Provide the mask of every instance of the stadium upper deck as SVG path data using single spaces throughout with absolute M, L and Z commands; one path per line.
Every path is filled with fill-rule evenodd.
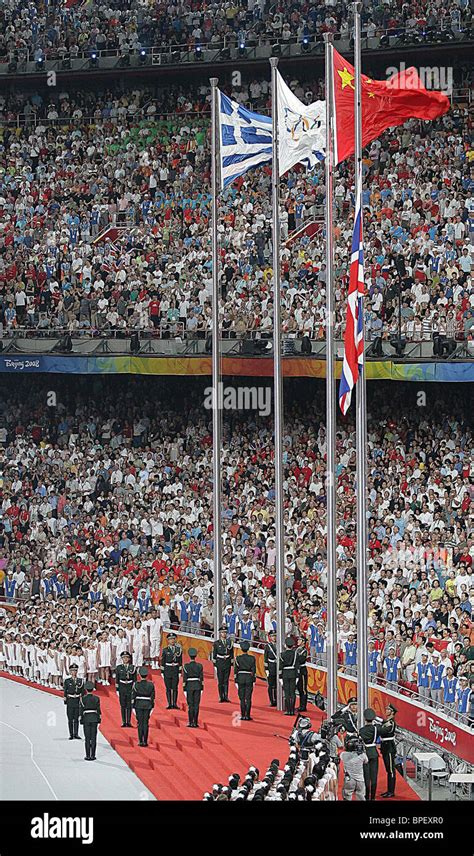
M 230 0 L 226 3 L 176 2 L 167 3 L 148 0 L 111 0 L 111 4 L 87 4 L 73 0 L 23 4 L 15 0 L 7 0 L 0 14 L 0 73 L 33 73 L 47 69 L 82 71 L 86 69 L 114 70 L 153 65 L 205 62 L 218 63 L 234 60 L 261 60 L 275 52 L 275 44 L 283 57 L 305 57 L 321 50 L 323 33 L 333 32 L 342 45 L 350 41 L 352 30 L 352 4 L 295 0 L 291 4 L 275 3 L 268 0 Z M 468 0 L 432 0 L 428 3 L 372 0 L 365 0 L 362 13 L 364 47 L 372 50 L 396 45 L 413 46 L 446 44 L 452 42 L 465 43 L 471 41 L 472 12 Z

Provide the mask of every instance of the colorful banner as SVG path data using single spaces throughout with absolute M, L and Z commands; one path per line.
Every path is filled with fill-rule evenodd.
M 416 701 L 380 687 L 369 686 L 369 706 L 373 708 L 378 716 L 385 717 L 385 710 L 388 703 L 393 702 L 397 709 L 396 721 L 398 726 L 423 738 L 450 753 L 469 763 L 474 765 L 474 741 L 470 729 L 438 713 L 435 709 L 422 706 Z M 198 658 L 209 659 L 212 648 L 212 641 L 191 635 L 178 633 L 178 640 L 186 654 L 190 646 L 198 649 Z M 327 675 L 325 670 L 308 664 L 308 690 L 312 695 L 319 691 L 326 696 Z M 344 705 L 352 695 L 357 695 L 357 685 L 355 680 L 338 673 L 338 699 Z M 265 675 L 262 650 L 251 648 L 252 654 L 256 657 L 258 677 L 265 679 Z M 234 645 L 235 654 L 241 653 L 239 646 Z
M 211 356 L 150 356 L 144 357 L 128 355 L 96 357 L 92 356 L 28 355 L 0 356 L 0 373 L 27 373 L 96 374 L 130 374 L 172 376 L 211 376 Z M 474 360 L 456 363 L 450 362 L 395 363 L 390 360 L 366 362 L 366 375 L 368 380 L 392 380 L 397 381 L 474 383 Z M 223 357 L 222 373 L 226 376 L 253 377 L 273 377 L 273 359 L 266 357 Z M 305 357 L 283 358 L 283 373 L 285 377 L 300 377 L 325 378 L 325 360 Z M 335 376 L 340 377 L 342 363 L 338 361 L 335 368 Z

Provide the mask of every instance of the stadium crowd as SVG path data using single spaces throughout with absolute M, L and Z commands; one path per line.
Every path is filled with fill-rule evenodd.
M 0 424 L 0 594 L 19 610 L 1 615 L 2 655 L 7 670 L 59 685 L 72 658 L 89 678 L 107 682 L 123 647 L 132 652 L 135 665 L 157 662 L 162 627 L 211 634 L 213 630 L 212 466 L 210 413 L 203 408 L 201 392 L 193 382 L 182 401 L 176 402 L 172 385 L 147 378 L 147 385 L 111 379 L 80 383 L 73 388 L 57 380 L 57 407 L 46 406 L 46 383 L 2 385 Z M 405 387 L 379 385 L 369 393 L 369 668 L 371 679 L 395 688 L 408 687 L 432 705 L 446 704 L 451 714 L 471 723 L 474 671 L 472 636 L 474 454 L 468 402 L 451 390 L 432 390 L 425 407 L 415 407 Z M 275 546 L 271 419 L 248 412 L 225 414 L 223 441 L 223 540 L 224 620 L 231 638 L 262 644 L 275 625 Z M 324 402 L 314 391 L 288 401 L 285 425 L 285 514 L 287 609 L 286 634 L 306 640 L 310 661 L 324 665 L 326 641 L 325 456 Z M 355 624 L 355 441 L 352 421 L 342 421 L 337 434 L 338 641 L 340 668 L 353 675 L 358 658 Z
M 116 51 L 124 53 L 157 46 L 162 48 L 248 45 L 309 40 L 321 40 L 323 33 L 332 32 L 347 38 L 352 33 L 351 6 L 338 1 L 293 0 L 291 4 L 270 0 L 230 0 L 226 3 L 172 0 L 168 3 L 155 0 L 118 0 L 102 5 L 54 0 L 46 3 L 22 4 L 15 0 L 5 0 L 0 15 L 0 60 L 51 59 L 89 55 L 93 51 Z M 370 38 L 378 36 L 403 35 L 429 41 L 435 34 L 445 38 L 469 29 L 472 21 L 472 12 L 468 0 L 432 0 L 428 3 L 379 0 L 363 0 L 363 34 Z
M 60 330 L 89 335 L 125 335 L 125 331 L 139 329 L 155 337 L 206 338 L 211 328 L 210 205 L 208 87 L 185 90 L 179 87 L 158 95 L 148 91 L 59 94 L 50 97 L 0 96 L 1 142 L 0 199 L 0 321 L 6 334 L 20 329 L 49 335 Z M 408 341 L 431 341 L 438 333 L 456 341 L 474 337 L 474 290 L 472 285 L 474 152 L 470 140 L 472 125 L 467 106 L 457 105 L 438 122 L 424 123 L 414 120 L 369 145 L 364 163 L 365 256 L 367 289 L 366 324 L 368 338 L 400 336 Z M 223 337 L 270 337 L 272 332 L 270 168 L 257 169 L 236 181 L 219 200 Z M 285 175 L 281 183 L 282 217 L 283 332 L 288 337 L 324 338 L 325 277 L 323 224 L 324 176 L 322 167 L 309 174 L 298 168 Z M 341 337 L 344 324 L 353 197 L 353 164 L 341 164 L 335 179 L 337 336 Z M 268 83 L 252 81 L 233 95 L 257 109 L 269 108 Z M 299 98 L 310 101 L 321 95 L 320 86 L 294 82 L 290 84 Z M 316 224 L 313 236 L 297 231 L 311 222 Z

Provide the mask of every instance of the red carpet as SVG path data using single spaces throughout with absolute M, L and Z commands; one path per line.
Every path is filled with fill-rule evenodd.
M 181 710 L 173 711 L 166 710 L 166 697 L 163 681 L 156 671 L 152 673 L 156 691 L 156 706 L 150 719 L 149 748 L 139 748 L 136 728 L 123 730 L 118 699 L 114 687 L 97 687 L 101 699 L 102 717 L 101 732 L 128 765 L 159 800 L 200 800 L 206 790 L 210 790 L 215 782 L 227 783 L 228 776 L 235 771 L 244 776 L 250 765 L 255 764 L 263 775 L 273 758 L 278 758 L 282 764 L 286 761 L 289 749 L 287 740 L 294 720 L 269 707 L 266 686 L 262 681 L 257 681 L 253 696 L 252 712 L 253 722 L 241 722 L 238 698 L 234 683 L 230 683 L 231 704 L 219 704 L 216 684 L 211 663 L 204 663 L 206 681 L 200 709 L 200 729 L 186 729 L 187 717 L 183 692 L 180 686 L 178 701 Z M 407 782 L 397 774 L 396 799 L 402 801 L 420 799 Z M 310 703 L 308 713 L 314 727 L 318 727 L 324 715 Z M 382 761 L 380 761 L 377 797 L 386 790 L 386 776 Z M 25 684 L 29 683 L 23 678 L 0 672 L 0 676 Z M 62 696 L 61 691 L 38 686 L 43 691 Z M 395 800 L 384 800 L 390 805 Z
M 200 706 L 199 729 L 186 729 L 187 717 L 183 693 L 180 687 L 178 702 L 180 709 L 175 711 L 166 710 L 166 698 L 163 680 L 153 671 L 153 678 L 156 689 L 156 706 L 150 719 L 149 748 L 138 748 L 136 729 L 122 729 L 118 700 L 112 687 L 101 688 L 102 720 L 101 731 L 120 755 L 158 799 L 189 800 L 200 800 L 206 790 L 210 790 L 215 782 L 226 784 L 230 774 L 237 771 L 242 777 L 253 763 L 264 774 L 272 758 L 278 758 L 282 764 L 286 761 L 289 750 L 287 739 L 294 720 L 269 707 L 266 685 L 258 680 L 253 695 L 252 714 L 253 722 L 241 722 L 237 692 L 231 680 L 229 690 L 231 704 L 220 704 L 211 664 L 204 663 L 205 687 Z M 309 714 L 314 725 L 319 724 L 323 715 L 311 704 Z

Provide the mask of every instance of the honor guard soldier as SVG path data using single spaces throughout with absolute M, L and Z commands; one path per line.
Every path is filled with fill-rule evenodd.
M 178 709 L 177 701 L 178 695 L 179 678 L 182 667 L 182 648 L 176 641 L 176 634 L 172 632 L 168 634 L 168 646 L 163 649 L 161 660 L 161 671 L 164 679 L 168 704 L 166 709 Z
M 122 727 L 131 727 L 132 699 L 132 688 L 137 676 L 137 672 L 136 667 L 131 664 L 131 654 L 128 652 L 122 652 L 121 656 L 122 662 L 117 665 L 115 681 L 120 704 L 122 719 Z
M 155 688 L 153 682 L 148 680 L 148 667 L 140 667 L 139 672 L 140 680 L 135 682 L 132 689 L 132 702 L 137 720 L 139 746 L 144 747 L 148 746 L 148 741 L 149 719 L 155 703 Z
M 395 715 L 397 711 L 393 704 L 389 704 L 386 709 L 386 716 L 379 728 L 379 735 L 381 739 L 381 752 L 387 774 L 387 791 L 381 795 L 385 798 L 394 797 L 395 793 L 396 770 L 395 765 L 396 749 L 395 734 L 396 730 Z
M 296 686 L 298 675 L 298 651 L 294 648 L 292 639 L 289 636 L 285 641 L 286 649 L 280 656 L 279 666 L 282 679 L 285 704 L 285 715 L 290 716 L 294 716 L 296 699 Z
M 307 693 L 308 675 L 306 663 L 307 661 L 307 657 L 306 640 L 303 638 L 298 639 L 297 656 L 298 654 L 297 663 L 299 671 L 297 681 L 297 689 L 299 697 L 299 703 L 298 712 L 307 712 L 307 701 L 308 697 Z
M 84 686 L 85 694 L 80 700 L 80 720 L 84 730 L 85 746 L 86 755 L 84 760 L 96 760 L 97 729 L 101 721 L 101 711 L 100 700 L 98 696 L 93 695 L 94 685 L 90 682 L 86 682 Z
M 78 671 L 78 665 L 73 663 L 69 668 L 70 676 L 64 680 L 64 703 L 66 706 L 69 730 L 69 740 L 80 739 L 79 734 L 80 701 L 85 692 L 83 679 L 77 677 Z
M 202 664 L 195 662 L 197 655 L 197 650 L 190 647 L 189 652 L 190 662 L 183 665 L 183 689 L 186 694 L 188 709 L 188 727 L 198 728 L 198 718 L 201 695 L 204 686 L 203 682 L 204 678 Z
M 232 640 L 228 638 L 228 629 L 224 626 L 220 628 L 219 639 L 213 643 L 212 660 L 216 669 L 218 685 L 219 699 L 220 703 L 229 702 L 228 691 L 231 668 L 234 659 L 233 652 L 233 644 Z
M 268 695 L 271 707 L 277 707 L 277 663 L 276 638 L 276 631 L 273 630 L 268 633 L 268 638 L 269 640 L 264 650 L 264 666 L 267 677 L 268 689 Z
M 256 661 L 254 656 L 248 653 L 251 644 L 245 639 L 240 646 L 243 653 L 237 656 L 234 663 L 234 676 L 236 685 L 237 685 L 241 708 L 241 720 L 251 721 L 251 705 L 253 689 L 256 678 Z
M 364 724 L 359 731 L 359 735 L 363 742 L 368 761 L 363 768 L 366 791 L 365 800 L 375 800 L 378 775 L 378 752 L 377 747 L 378 729 L 374 721 L 376 718 L 375 710 L 368 708 L 364 712 Z
M 340 720 L 347 734 L 352 735 L 358 735 L 357 716 L 357 697 L 350 697 L 346 706 L 342 708 Z

